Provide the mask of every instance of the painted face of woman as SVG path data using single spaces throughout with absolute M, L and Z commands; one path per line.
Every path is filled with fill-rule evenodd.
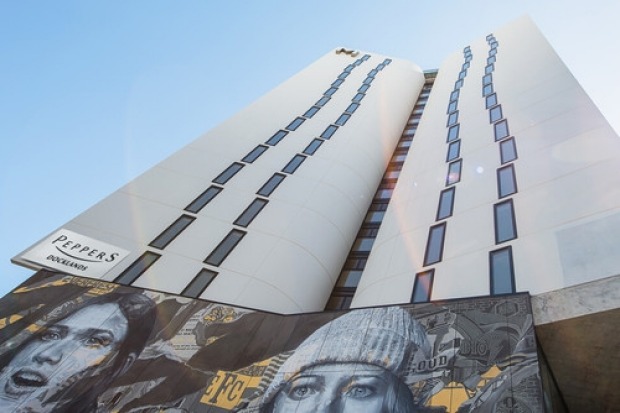
M 102 368 L 109 365 L 119 346 L 127 335 L 128 322 L 116 304 L 102 304 L 83 308 L 70 316 L 46 328 L 25 346 L 0 373 L 0 406 L 16 409 L 22 407 L 31 411 L 38 411 L 37 406 L 50 410 L 48 400 L 61 392 L 70 391 L 71 386 L 88 376 L 100 373 Z
M 381 367 L 365 364 L 334 363 L 319 365 L 306 369 L 291 379 L 275 397 L 273 412 L 278 413 L 290 412 L 303 413 L 307 412 L 326 413 L 351 413 L 356 412 L 381 413 L 390 411 L 385 405 L 386 394 L 390 391 L 395 391 L 397 380 L 393 374 Z

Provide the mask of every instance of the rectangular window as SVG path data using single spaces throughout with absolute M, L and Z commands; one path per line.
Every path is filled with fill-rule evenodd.
M 424 261 L 424 267 L 441 261 L 442 259 L 446 226 L 445 222 L 434 226 L 430 228 L 429 233 L 425 254 Z
M 489 51 L 489 56 L 495 56 L 497 53 L 497 49 L 495 48 L 491 48 Z
M 224 184 L 227 182 L 245 166 L 239 162 L 235 162 L 232 164 L 212 181 L 213 182 L 219 184 Z
M 496 105 L 497 105 L 498 101 L 497 102 L 497 97 L 496 93 L 492 93 L 492 94 L 486 96 L 486 108 L 488 109 Z
M 460 90 L 453 90 L 450 95 L 450 100 L 457 100 L 459 98 Z
M 460 159 L 455 161 L 454 161 L 449 164 L 448 173 L 446 179 L 446 186 L 454 184 L 460 181 L 461 173 L 462 160 Z
M 514 210 L 512 199 L 498 203 L 494 205 L 495 238 L 496 244 L 508 241 L 517 238 L 516 223 L 515 221 Z
M 368 78 L 364 79 L 363 84 L 370 85 L 374 80 L 374 78 L 370 77 L 366 77 Z
M 410 127 L 406 129 L 405 129 L 403 133 L 403 136 L 410 138 L 412 138 L 417 130 L 417 128 L 415 127 Z
M 160 249 L 163 249 L 171 242 L 186 228 L 193 222 L 195 218 L 191 216 L 187 215 L 183 215 L 179 218 L 150 243 L 149 246 Z
M 185 210 L 193 213 L 197 213 L 222 191 L 222 187 L 212 186 L 206 190 L 186 207 Z
M 113 282 L 123 285 L 130 285 L 142 274 L 159 259 L 161 255 L 148 251 L 147 251 L 135 261 L 116 278 Z
M 422 303 L 430 301 L 432 290 L 433 281 L 434 275 L 434 270 L 427 271 L 416 274 L 412 296 L 411 301 L 413 303 Z
M 305 120 L 305 119 L 301 117 L 298 117 L 290 123 L 285 129 L 289 130 L 290 131 L 295 131 Z
M 447 142 L 450 142 L 455 140 L 458 139 L 459 135 L 459 130 L 460 126 L 461 125 L 457 124 L 453 126 L 452 126 L 448 129 L 447 140 Z
M 468 69 L 469 67 L 470 69 L 470 62 L 465 62 L 462 66 L 462 70 L 464 71 Z
M 358 286 L 363 270 L 343 270 L 340 276 L 336 285 L 338 287 L 350 287 L 354 288 Z
M 272 193 L 285 178 L 287 176 L 279 173 L 276 173 L 261 187 L 257 193 L 259 195 L 267 197 L 272 194 Z
M 353 113 L 357 110 L 360 105 L 359 103 L 351 103 L 344 112 L 352 114 Z
M 303 116 L 307 118 L 312 118 L 320 109 L 320 107 L 314 106 L 313 106 L 305 112 Z
M 458 101 L 454 100 L 456 101 L 451 101 L 449 104 L 447 112 L 448 114 L 456 111 L 457 110 L 458 102 Z
M 464 79 L 466 77 L 467 73 L 467 71 L 465 70 L 463 70 L 459 72 L 459 74 L 458 78 L 460 79 Z
M 508 125 L 507 120 L 503 120 L 494 124 L 494 129 L 495 141 L 498 141 L 503 139 L 509 136 Z
M 321 107 L 325 105 L 330 99 L 330 97 L 326 96 L 324 96 L 318 100 L 315 104 L 315 106 L 317 106 Z
M 350 72 L 346 72 L 346 71 L 342 73 L 337 77 L 340 79 L 344 79 L 349 76 Z
M 226 236 L 216 247 L 209 255 L 204 261 L 206 263 L 210 265 L 217 266 L 221 265 L 221 264 L 246 234 L 246 232 L 241 230 L 233 229 Z
M 343 126 L 349 119 L 352 116 L 349 114 L 344 113 L 336 120 L 335 124 L 339 126 Z
M 288 133 L 289 132 L 282 130 L 280 130 L 277 132 L 270 138 L 266 141 L 266 144 L 273 146 L 277 145 Z
M 390 170 L 386 172 L 383 177 L 384 180 L 397 180 L 400 174 L 400 170 Z
M 323 95 L 328 96 L 332 96 L 338 89 L 339 88 L 331 87 L 323 93 L 325 94 Z
M 385 214 L 385 211 L 369 211 L 366 216 L 364 222 L 370 224 L 377 224 L 381 223 Z
M 496 62 L 496 56 L 491 56 L 487 58 L 487 64 L 491 64 Z
M 333 125 L 329 125 L 325 130 L 320 136 L 321 138 L 326 139 L 330 139 L 336 131 L 338 128 L 338 126 Z
M 333 87 L 338 87 L 345 81 L 342 79 L 337 79 L 330 85 Z
M 234 222 L 234 224 L 243 227 L 247 227 L 260 212 L 265 206 L 268 202 L 267 200 L 260 198 L 256 198 L 241 214 Z
M 400 149 L 405 149 L 410 147 L 412 143 L 412 140 L 410 139 L 403 139 L 398 143 L 397 148 Z M 405 133 L 406 135 L 407 131 L 407 129 Z M 414 131 L 415 133 L 415 130 Z
M 490 289 L 491 295 L 515 293 L 516 291 L 515 284 L 514 269 L 512 253 L 512 246 L 489 252 L 490 278 Z
M 404 162 L 407 156 L 407 153 L 395 153 L 391 159 L 390 162 L 395 163 L 400 163 Z
M 198 298 L 204 291 L 217 275 L 218 273 L 211 270 L 206 269 L 202 269 L 181 293 L 182 296 L 187 297 L 194 298 Z
M 501 163 L 504 164 L 512 161 L 517 159 L 517 154 L 515 141 L 513 137 L 503 140 L 500 144 L 500 151 Z
M 492 107 L 489 111 L 490 124 L 491 123 L 493 123 L 503 118 L 502 110 L 501 105 L 499 105 Z
M 242 159 L 243 162 L 250 163 L 254 162 L 257 158 L 261 156 L 268 148 L 268 146 L 263 145 L 259 145 L 255 148 Z
M 363 94 L 364 93 L 369 89 L 370 85 L 366 84 L 362 84 L 358 90 L 358 92 Z M 361 101 L 361 98 L 360 99 Z
M 494 64 L 490 64 L 486 66 L 485 67 L 485 74 L 491 74 L 494 70 Z
M 310 142 L 310 144 L 304 149 L 303 153 L 309 155 L 313 155 L 318 149 L 324 141 L 324 140 L 317 138 Z
M 488 85 L 492 84 L 492 74 L 487 74 L 483 76 L 482 81 L 483 85 Z
M 493 85 L 491 84 L 486 84 L 488 85 L 484 85 L 483 88 L 482 92 L 483 96 L 487 96 L 492 93 L 493 93 Z
M 463 86 L 464 82 L 462 79 L 460 79 L 455 82 L 455 87 L 453 88 L 458 89 L 459 89 Z
M 376 238 L 374 237 L 358 237 L 355 241 L 352 248 L 352 252 L 365 253 L 369 253 Z
M 515 174 L 514 167 L 511 163 L 510 165 L 497 169 L 498 196 L 498 198 L 502 198 L 517 192 L 517 186 Z
M 446 161 L 449 162 L 459 157 L 460 153 L 460 140 L 457 140 L 450 143 L 448 149 Z
M 282 170 L 282 172 L 291 174 L 295 172 L 297 168 L 301 165 L 306 158 L 306 156 L 297 154 L 289 162 Z
M 452 216 L 453 212 L 454 199 L 455 195 L 455 186 L 441 191 L 438 209 L 436 219 L 438 221 L 446 218 Z
M 365 95 L 364 93 L 358 93 L 353 97 L 352 102 L 357 103 L 361 102 Z
M 445 126 L 452 126 L 456 124 L 458 120 L 458 111 L 457 111 L 450 114 L 447 121 L 447 125 Z

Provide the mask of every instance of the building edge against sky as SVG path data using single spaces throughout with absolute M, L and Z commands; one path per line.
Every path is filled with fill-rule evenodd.
M 567 373 L 573 360 L 565 354 L 579 354 L 601 378 L 607 367 L 589 352 L 587 336 L 562 343 L 562 334 L 592 316 L 597 328 L 615 337 L 612 327 L 598 321 L 618 319 L 617 283 L 620 267 L 620 173 L 620 140 L 529 18 L 522 18 L 446 58 L 433 82 L 412 62 L 342 49 L 332 51 L 242 111 L 114 193 L 13 259 L 16 263 L 35 269 L 48 268 L 125 284 L 283 314 L 323 311 L 356 240 L 393 156 L 417 106 L 418 99 L 426 84 L 433 83 L 397 180 L 390 190 L 391 199 L 377 228 L 351 307 L 408 303 L 422 285 L 426 299 L 439 300 L 528 291 L 533 295 L 534 315 L 541 344 L 564 394 L 579 372 Z M 580 388 L 585 392 L 609 404 L 610 394 L 595 379 Z M 617 338 L 599 344 L 613 352 Z M 617 362 L 606 377 L 618 377 Z

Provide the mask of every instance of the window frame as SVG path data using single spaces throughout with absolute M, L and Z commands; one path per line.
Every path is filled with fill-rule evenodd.
M 493 205 L 494 212 L 494 223 L 495 241 L 496 245 L 518 238 L 515 213 L 513 200 L 510 198 L 506 200 Z M 505 207 L 503 206 L 508 206 L 509 216 L 506 217 L 510 220 L 506 223 L 510 225 L 510 233 L 507 237 L 501 236 L 500 232 L 502 232 L 499 224 L 501 224 L 498 213 L 499 209 Z
M 444 222 L 431 226 L 429 229 L 425 251 L 423 264 L 425 267 L 442 261 L 445 242 L 447 224 L 444 220 Z M 438 248 L 436 252 L 431 251 L 431 248 Z
M 256 193 L 256 194 L 261 196 L 268 197 L 272 194 L 283 181 L 287 175 L 280 173 L 274 173 L 261 187 Z
M 431 301 L 432 291 L 434 280 L 434 269 L 430 269 L 425 271 L 420 272 L 415 275 L 414 283 L 410 301 L 412 303 L 425 303 Z M 428 277 L 429 282 L 423 284 L 421 280 L 424 277 Z M 422 287 L 426 290 L 421 290 Z
M 185 207 L 185 211 L 197 214 L 219 194 L 223 189 L 222 187 L 212 185 L 208 188 Z
M 218 268 L 232 252 L 245 236 L 248 232 L 234 228 L 223 238 L 207 257 L 203 262 Z
M 242 170 L 245 164 L 238 162 L 234 162 L 230 165 L 222 172 L 215 178 L 212 181 L 213 183 L 223 185 L 232 179 L 238 172 Z
M 218 272 L 209 269 L 203 268 L 196 275 L 187 285 L 179 295 L 190 298 L 199 298 L 203 294 L 206 289 L 214 280 L 217 276 Z M 197 292 L 190 291 L 197 289 Z M 198 285 L 198 288 L 193 286 Z M 208 277 L 208 279 L 204 279 Z
M 512 248 L 512 246 L 507 246 L 502 248 L 495 250 L 489 252 L 489 273 L 490 295 L 512 294 L 516 293 L 516 283 L 514 263 Z M 495 285 L 500 277 L 495 274 L 498 266 L 497 259 L 502 257 L 498 256 L 505 253 L 507 254 L 508 268 L 503 268 L 503 270 L 507 271 L 510 278 L 509 280 L 503 280 L 508 282 L 510 286 L 510 290 L 508 291 L 501 290 Z
M 163 250 L 187 228 L 197 218 L 186 214 L 183 214 L 178 218 L 158 235 L 155 239 L 148 244 L 151 247 Z

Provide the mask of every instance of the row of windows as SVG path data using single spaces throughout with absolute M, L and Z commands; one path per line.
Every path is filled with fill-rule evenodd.
M 364 95 L 370 86 L 368 79 L 374 79 L 375 75 L 388 64 L 392 61 L 387 59 L 371 71 L 361 87 L 362 92 L 358 92 L 352 100 L 352 102 L 334 124 L 329 125 L 318 138 L 314 138 L 308 145 L 301 154 L 296 154 L 284 167 L 279 173 L 275 173 L 258 191 L 257 194 L 264 197 L 269 197 L 288 175 L 294 173 L 308 157 L 313 155 L 321 146 L 325 140 L 329 140 L 339 128 L 345 124 L 354 112 L 358 109 L 361 99 L 359 95 Z M 214 266 L 220 266 L 226 258 L 239 243 L 247 232 L 241 229 L 235 228 L 223 239 L 209 256 L 205 259 L 204 263 Z M 256 198 L 233 223 L 234 225 L 245 228 L 251 223 L 267 204 L 269 200 L 262 198 Z M 343 82 L 337 82 L 326 92 L 324 97 L 333 94 L 332 89 L 341 84 Z
M 451 93 L 447 110 L 447 136 L 446 141 L 448 145 L 446 157 L 447 169 L 445 184 L 447 188 L 441 191 L 436 214 L 436 221 L 441 221 L 450 217 L 453 213 L 456 190 L 455 184 L 459 182 L 461 177 L 462 163 L 460 156 L 461 141 L 459 135 L 460 130 L 458 104 L 460 93 L 473 57 L 471 49 L 468 45 L 463 51 L 464 62 L 458 75 L 458 79 L 455 83 L 455 87 Z M 423 264 L 427 266 L 437 263 L 442 260 L 447 223 L 445 221 L 432 226 L 429 230 Z M 414 303 L 430 301 L 434 274 L 434 268 L 416 274 L 411 300 Z
M 432 87 L 432 78 L 423 88 L 394 152 L 359 231 L 340 274 L 326 307 L 332 310 L 349 308 L 365 267 L 366 263 L 382 222 L 405 159 L 418 125 Z
M 498 47 L 498 42 L 491 33 L 487 38 L 487 42 L 490 48 L 485 69 L 485 74 L 482 79 L 483 85 L 483 95 L 485 99 L 485 106 L 489 113 L 489 121 L 493 126 L 494 140 L 499 143 L 501 165 L 496 172 L 498 199 L 507 198 L 517 192 L 517 185 L 515 169 L 513 161 L 517 159 L 516 143 L 514 137 L 510 137 L 507 121 L 504 117 L 503 111 L 493 87 L 493 80 L 492 75 L 495 69 Z M 490 294 L 494 295 L 499 294 L 514 293 L 516 288 L 512 250 L 511 245 L 489 252 L 489 261 Z M 513 200 L 509 198 L 495 204 L 493 208 L 495 235 L 495 243 L 500 244 L 517 238 L 516 220 Z
M 318 101 L 301 116 L 297 117 L 284 128 L 278 131 L 263 144 L 259 144 L 253 149 L 239 162 L 234 162 L 211 181 L 214 183 L 189 204 L 184 210 L 196 215 L 223 190 L 223 186 L 239 172 L 246 164 L 250 164 L 257 160 L 271 146 L 275 146 L 291 132 L 297 130 L 306 120 L 311 118 L 327 103 L 349 75 L 353 69 L 369 59 L 370 55 L 365 55 L 347 66 Z M 132 283 L 160 258 L 161 254 L 147 251 L 118 276 L 115 281 L 122 284 L 128 285 Z M 195 216 L 184 214 L 168 227 L 148 245 L 161 250 L 165 248 L 197 218 Z M 228 234 L 205 260 L 206 264 L 217 266 L 222 262 L 245 235 L 245 231 L 234 229 Z M 190 297 L 198 297 L 215 277 L 218 273 L 209 269 L 202 269 L 187 286 L 181 294 Z M 266 205 L 268 201 L 262 198 L 256 198 L 241 214 L 233 223 L 240 227 L 247 227 Z M 258 194 L 265 197 L 269 196 L 286 176 L 280 173 L 276 173 L 259 189 Z M 296 155 L 282 170 L 286 173 L 293 173 L 305 159 L 305 155 Z M 339 118 L 336 123 L 340 126 L 344 125 L 350 116 L 360 104 L 352 104 L 345 111 L 346 115 Z M 315 139 L 304 151 L 307 155 L 313 154 L 321 144 L 322 140 Z M 370 85 L 363 85 L 363 91 L 367 90 Z M 380 67 L 385 67 L 385 62 Z

